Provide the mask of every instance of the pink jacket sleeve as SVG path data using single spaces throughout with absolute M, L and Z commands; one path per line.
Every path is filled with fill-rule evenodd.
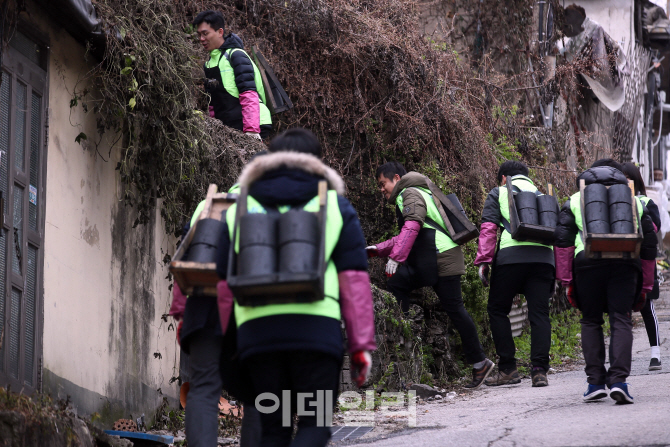
M 225 334 L 227 329 L 234 302 L 233 294 L 225 280 L 220 280 L 217 284 L 217 299 L 222 333 Z
M 364 350 L 369 351 L 376 350 L 374 318 L 374 309 L 369 276 L 365 271 L 349 270 L 338 273 L 340 296 L 340 304 L 342 316 L 345 323 L 349 352 L 353 353 Z
M 385 257 L 389 256 L 393 248 L 397 236 L 390 239 L 380 243 L 376 244 L 377 250 L 377 255 L 375 256 L 381 257 Z
M 495 253 L 496 245 L 497 241 L 498 227 L 497 225 L 491 222 L 485 222 L 481 224 L 480 234 L 478 241 L 478 249 L 474 263 L 475 267 L 482 264 L 492 264 Z
M 651 292 L 654 286 L 655 279 L 654 270 L 656 260 L 647 260 L 641 259 L 643 276 L 642 293 L 646 293 Z
M 415 241 L 421 228 L 421 223 L 414 221 L 406 221 L 396 239 L 393 247 L 389 256 L 392 259 L 400 263 L 405 262 L 407 259 Z
M 173 298 L 169 312 L 169 315 L 173 317 L 177 320 L 182 319 L 184 314 L 187 297 L 182 293 L 179 286 L 175 280 L 173 287 Z
M 416 221 L 406 221 L 398 235 L 388 240 L 376 245 L 379 257 L 384 257 L 388 256 L 400 263 L 405 262 L 408 256 L 421 228 L 421 224 Z
M 572 269 L 574 257 L 575 247 L 562 248 L 560 247 L 554 247 L 555 262 L 556 270 L 556 279 L 562 282 L 565 287 L 573 281 Z
M 257 92 L 252 90 L 248 90 L 240 94 L 239 98 L 242 110 L 243 124 L 243 132 L 251 132 L 260 133 L 260 104 Z

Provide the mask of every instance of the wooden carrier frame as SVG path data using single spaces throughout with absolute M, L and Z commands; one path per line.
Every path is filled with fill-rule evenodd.
M 584 179 L 580 179 L 580 203 L 582 219 L 584 249 L 586 258 L 597 259 L 634 259 L 639 257 L 643 237 L 641 231 L 635 197 L 633 180 L 629 180 L 628 184 L 631 190 L 634 233 L 628 234 L 602 233 L 588 233 L 587 227 L 585 221 L 585 210 L 584 195 L 585 183 Z
M 511 234 L 513 239 L 518 241 L 539 243 L 547 245 L 554 245 L 554 228 L 541 225 L 537 225 L 520 222 L 516 206 L 511 178 L 507 177 L 506 185 L 508 193 L 508 201 L 510 220 Z M 548 195 L 554 196 L 553 185 L 548 183 Z M 560 214 L 560 206 L 559 211 Z
M 216 286 L 219 280 L 216 270 L 216 263 L 203 263 L 182 260 L 194 236 L 197 225 L 200 220 L 210 218 L 220 220 L 225 217 L 225 212 L 238 198 L 238 194 L 217 193 L 217 185 L 211 184 L 208 189 L 204 207 L 194 224 L 190 228 L 173 257 L 169 269 L 184 295 L 192 295 L 195 289 L 199 288 L 201 292 L 210 295 L 216 295 Z

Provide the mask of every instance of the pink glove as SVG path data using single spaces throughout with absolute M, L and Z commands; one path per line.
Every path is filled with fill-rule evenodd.
M 173 317 L 178 321 L 182 319 L 184 314 L 187 297 L 183 294 L 177 282 L 174 282 L 173 287 L 173 298 L 170 309 L 168 314 Z
M 214 107 L 213 106 L 209 106 L 208 111 L 209 109 L 209 116 L 213 118 L 215 117 Z

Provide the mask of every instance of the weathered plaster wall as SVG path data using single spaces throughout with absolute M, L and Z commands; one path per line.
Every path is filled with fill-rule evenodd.
M 634 33 L 633 28 L 634 0 L 577 0 L 566 3 L 566 5 L 574 3 L 584 8 L 587 17 L 599 23 L 608 34 L 616 41 L 624 44 L 623 48 L 626 49 Z
M 171 377 L 178 374 L 178 348 L 175 342 L 175 334 L 160 317 L 169 310 L 168 272 L 162 262 L 165 252 L 171 252 L 175 244 L 163 232 L 159 214 L 147 225 L 134 228 L 135 212 L 119 201 L 123 191 L 115 167 L 121 153 L 117 147 L 111 148 L 112 135 L 101 139 L 96 130 L 96 116 L 91 112 L 85 113 L 81 105 L 69 108 L 75 91 L 80 94 L 88 87 L 86 76 L 95 63 L 84 47 L 44 15 L 41 9 L 28 2 L 29 20 L 49 37 L 49 130 L 46 191 L 44 289 L 44 391 L 63 397 L 68 393 L 80 411 L 86 413 L 97 411 L 110 418 L 131 413 L 151 413 L 161 401 L 161 393 L 173 399 L 178 395 L 177 385 L 168 383 Z M 81 131 L 89 137 L 81 146 L 74 141 Z M 91 99 L 94 91 L 83 99 Z

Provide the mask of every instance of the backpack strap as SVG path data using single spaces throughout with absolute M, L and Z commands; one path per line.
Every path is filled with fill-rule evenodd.
M 241 50 L 238 48 L 228 48 L 223 54 L 227 61 L 230 63 L 230 56 L 234 51 Z M 258 87 L 256 87 L 257 97 L 258 95 L 259 101 L 263 104 L 265 104 L 265 101 L 258 92 Z M 253 66 L 257 68 L 255 64 L 248 54 L 247 53 L 247 57 L 251 60 Z M 255 76 L 255 71 L 254 73 L 254 78 Z M 232 63 L 231 66 L 232 68 Z
M 429 225 L 432 228 L 451 238 L 451 237 L 446 230 L 435 221 L 427 216 L 425 218 L 425 223 Z

